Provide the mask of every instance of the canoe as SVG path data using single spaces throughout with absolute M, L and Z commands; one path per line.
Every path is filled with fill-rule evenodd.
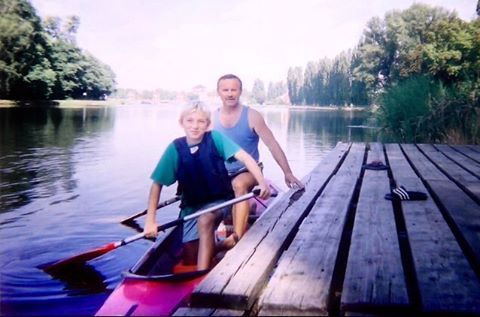
M 190 295 L 194 289 L 205 277 L 209 270 L 196 270 L 196 265 L 184 257 L 186 251 L 190 246 L 182 244 L 182 225 L 168 230 L 162 235 L 155 242 L 132 268 L 123 274 L 123 279 L 110 295 L 105 302 L 97 312 L 95 316 L 110 316 L 114 315 L 121 316 L 165 316 L 173 314 L 179 306 L 188 305 Z M 250 226 L 260 217 L 274 198 L 264 200 L 254 197 L 249 200 L 251 207 L 251 213 L 249 219 Z M 233 230 L 227 219 L 226 224 L 222 222 L 216 230 L 217 240 L 225 238 Z M 271 184 L 272 192 L 279 192 L 278 188 Z

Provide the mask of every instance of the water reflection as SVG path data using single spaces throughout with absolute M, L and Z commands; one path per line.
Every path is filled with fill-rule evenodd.
M 77 296 L 82 295 L 102 293 L 107 290 L 107 285 L 105 282 L 106 278 L 92 266 L 84 263 L 79 264 L 70 264 L 59 269 L 48 272 L 53 278 L 63 283 L 68 296 Z
M 2 194 L 0 198 L 0 208 L 3 212 L 23 206 L 38 198 L 44 198 L 53 196 L 60 192 L 72 193 L 76 186 L 76 182 L 73 176 L 75 169 L 75 163 L 74 158 L 76 146 L 82 143 L 85 136 L 90 136 L 99 131 L 112 129 L 113 123 L 112 115 L 108 108 L 96 109 L 74 109 L 44 108 L 0 108 L 0 187 Z
M 142 230 L 143 218 L 132 228 L 121 225 L 120 220 L 145 207 L 151 182 L 149 176 L 168 143 L 183 133 L 178 124 L 179 107 L 132 105 L 109 108 L 50 109 L 34 108 L 0 108 L 0 239 L 1 309 L 12 314 L 39 315 L 53 315 L 67 312 L 71 315 L 93 315 L 108 292 L 119 282 L 121 272 L 131 267 L 150 245 L 151 241 L 142 240 L 91 261 L 86 266 L 60 276 L 50 276 L 36 268 L 39 264 L 66 257 L 131 235 L 133 230 Z M 349 129 L 348 125 L 363 125 L 365 117 L 364 113 L 263 107 L 259 109 L 283 149 L 295 174 L 302 179 L 339 141 L 369 141 L 370 135 L 363 129 Z M 261 142 L 260 151 L 266 177 L 286 190 L 283 174 L 266 147 Z M 158 223 L 170 221 L 178 215 L 178 209 L 169 206 L 158 213 Z M 162 194 L 162 200 L 175 196 L 175 188 L 171 185 Z

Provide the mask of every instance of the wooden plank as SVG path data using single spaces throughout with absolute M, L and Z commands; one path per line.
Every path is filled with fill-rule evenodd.
M 424 155 L 413 145 L 402 146 L 408 157 L 414 162 L 414 165 L 420 174 L 422 179 L 426 182 L 441 205 L 445 210 L 445 216 L 450 220 L 449 224 L 455 228 L 461 236 L 460 238 L 467 244 L 468 250 L 474 258 L 475 264 L 480 267 L 480 205 L 474 201 L 458 187 L 455 183 L 450 180 L 442 173 L 436 169 L 432 163 L 424 159 Z
M 471 173 L 464 169 L 459 167 L 457 164 L 445 156 L 443 152 L 438 151 L 436 148 L 431 145 L 427 144 L 417 144 L 418 148 L 422 151 L 424 155 L 428 157 L 436 166 L 440 170 L 450 179 L 458 185 L 461 188 L 465 191 L 478 203 L 480 203 L 480 179 Z M 480 163 L 479 165 L 479 172 L 480 170 Z
M 301 225 L 297 234 L 286 251 L 282 254 L 274 273 L 261 296 L 259 306 L 259 315 L 323 315 L 327 314 L 329 294 L 338 251 L 352 196 L 360 173 L 366 147 L 362 144 L 353 144 L 345 160 L 335 176 L 330 181 Z
M 480 310 L 480 283 L 476 275 L 439 209 L 430 196 L 426 201 L 402 201 L 401 205 L 413 262 L 413 268 L 420 298 L 415 298 L 419 303 L 421 311 L 431 313 L 471 313 L 478 314 Z M 413 145 L 402 145 L 409 159 L 422 177 L 439 196 L 455 197 L 456 202 L 463 199 L 469 200 L 468 206 L 473 207 L 475 203 L 440 171 Z M 397 184 L 405 186 L 407 190 L 427 192 L 426 188 L 407 161 L 398 145 L 386 145 L 387 154 L 393 177 Z M 456 214 L 452 205 L 442 197 L 449 207 L 451 214 Z M 456 215 L 455 219 L 463 225 L 464 219 L 460 215 Z M 471 242 L 478 243 L 478 238 L 468 234 Z M 477 223 L 480 213 L 477 205 L 473 211 L 477 216 Z M 449 191 L 445 191 L 438 184 L 445 184 Z M 461 208 L 457 210 L 461 213 L 466 211 Z
M 453 148 L 455 148 L 455 150 L 459 151 L 478 162 L 480 162 L 480 146 L 468 145 L 452 145 Z
M 468 145 L 468 147 L 475 151 L 480 153 L 480 145 Z
M 453 149 L 474 160 L 479 163 L 480 163 L 480 147 L 475 148 L 473 145 L 450 145 Z M 441 145 L 447 147 L 449 146 L 447 145 Z
M 463 148 L 469 149 L 469 148 L 456 146 L 453 148 L 447 145 L 436 144 L 435 147 L 436 148 L 449 158 L 477 177 L 477 183 L 480 176 L 480 161 L 476 161 L 473 159 L 476 155 L 467 155 L 468 151 L 463 150 L 458 151 Z M 480 160 L 480 153 L 474 152 L 478 156 Z M 473 151 L 470 149 L 470 153 L 473 153 Z
M 171 316 L 246 316 L 245 311 L 241 310 L 220 309 L 210 308 L 199 308 L 185 307 L 181 307 Z
M 390 193 L 389 179 L 386 170 L 370 170 L 366 169 L 364 175 L 356 211 L 346 271 L 341 298 L 341 304 L 340 308 L 343 314 L 353 311 L 377 310 L 396 312 L 400 309 L 408 307 L 409 303 L 406 283 L 402 263 L 392 203 L 384 198 L 385 193 Z M 378 159 L 385 163 L 382 145 L 377 143 L 372 145 L 368 155 L 367 163 Z
M 290 190 L 270 206 L 267 212 L 263 214 L 233 249 L 228 252 L 225 257 L 207 276 L 197 287 L 192 294 L 191 299 L 192 306 L 210 306 L 248 310 L 257 299 L 258 295 L 272 271 L 275 264 L 286 244 L 298 228 L 306 213 L 312 206 L 320 191 L 334 173 L 349 149 L 350 144 L 340 143 L 303 179 L 305 190 L 301 191 Z

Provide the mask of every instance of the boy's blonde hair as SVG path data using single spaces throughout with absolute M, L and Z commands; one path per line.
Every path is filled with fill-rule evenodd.
M 211 122 L 211 113 L 207 106 L 202 102 L 201 101 L 197 101 L 190 104 L 183 109 L 180 115 L 179 121 L 181 125 L 184 118 L 189 114 L 194 112 L 198 112 L 202 114 L 206 117 L 209 126 Z

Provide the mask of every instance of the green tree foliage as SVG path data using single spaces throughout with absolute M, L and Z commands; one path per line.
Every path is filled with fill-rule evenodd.
M 61 99 L 82 97 L 86 93 L 88 97 L 96 99 L 102 98 L 110 94 L 115 89 L 115 75 L 111 69 L 93 56 L 84 52 L 76 46 L 75 36 L 80 24 L 79 18 L 75 16 L 68 17 L 63 26 L 61 19 L 54 17 L 47 17 L 43 23 L 28 0 L 2 0 L 0 4 L 0 98 L 21 100 L 26 99 Z
M 8 0 L 3 0 L 0 4 L 0 94 L 1 98 L 14 98 L 18 96 L 22 96 L 26 98 L 36 98 L 51 95 L 53 86 L 55 81 L 55 74 L 52 69 L 50 61 L 48 57 L 50 52 L 46 37 L 42 27 L 40 18 L 36 15 L 35 11 L 28 1 Z
M 421 4 L 416 4 L 403 11 L 393 11 L 387 14 L 384 20 L 373 18 L 369 22 L 357 49 L 355 68 L 353 72 L 355 79 L 365 82 L 368 88 L 373 92 L 382 92 L 384 88 L 401 80 L 417 74 L 427 74 L 435 78 L 441 79 L 444 83 L 453 82 L 472 72 L 467 69 L 478 61 L 478 52 L 472 51 L 475 31 L 474 23 L 470 24 L 458 18 L 455 12 L 450 12 L 440 7 L 433 7 Z
M 382 126 L 382 131 L 388 140 L 399 139 L 403 142 L 421 142 L 421 126 L 423 122 L 422 118 L 428 115 L 429 111 L 432 107 L 433 89 L 428 79 L 420 76 L 421 77 L 412 77 L 390 88 L 387 93 L 382 96 L 381 104 L 377 113 L 377 118 L 384 123 Z
M 416 4 L 404 11 L 394 11 L 386 15 L 384 20 L 375 18 L 370 21 L 357 50 L 352 69 L 354 79 L 366 84 L 370 96 L 382 96 L 378 100 L 381 106 L 377 117 L 381 126 L 392 136 L 399 136 L 404 142 L 439 142 L 443 141 L 479 143 L 478 131 L 480 110 L 479 106 L 480 44 L 479 20 L 466 22 L 457 17 L 456 12 L 450 12 L 440 7 L 433 7 L 426 5 Z
M 288 94 L 291 104 L 296 105 L 303 104 L 304 97 L 303 94 L 303 76 L 301 67 L 293 67 L 295 68 L 290 67 L 288 70 L 287 79 Z
M 351 93 L 350 80 L 351 77 L 350 72 L 350 57 L 345 53 L 341 53 L 334 59 L 332 67 L 329 76 L 329 90 L 331 94 L 332 101 L 331 102 L 333 105 L 342 106 L 350 103 L 350 97 Z
M 251 95 L 252 94 L 251 98 L 252 97 L 255 101 L 255 102 L 259 104 L 263 104 L 265 102 L 266 98 L 266 93 L 264 83 L 260 79 L 256 79 L 253 84 Z
M 318 66 L 318 71 L 316 75 L 315 84 L 315 98 L 316 102 L 313 104 L 324 105 L 330 105 L 332 101 L 332 96 L 328 89 L 330 80 L 330 73 L 332 66 L 331 60 L 327 58 L 324 58 L 319 61 Z
M 384 19 L 377 17 L 370 19 L 356 48 L 351 52 L 338 54 L 333 60 L 324 57 L 318 63 L 308 62 L 302 79 L 301 68 L 290 68 L 287 77 L 288 92 L 292 104 L 331 105 L 341 106 L 346 104 L 367 105 L 374 103 L 379 105 L 375 118 L 378 125 L 382 127 L 385 137 L 392 138 L 406 142 L 453 142 L 480 143 L 480 18 L 470 22 L 462 21 L 454 11 L 422 4 L 415 4 L 403 11 L 394 10 L 386 14 Z
M 352 103 L 353 89 L 353 83 L 351 69 L 352 52 L 342 52 L 332 60 L 325 58 L 321 59 L 318 63 L 311 62 L 307 63 L 306 69 L 302 77 L 300 68 L 290 69 L 287 78 L 287 83 L 290 99 L 293 104 L 324 105 L 331 105 L 344 106 Z M 356 95 L 356 101 L 363 105 L 368 104 L 365 100 L 366 93 L 365 86 L 360 83 L 355 83 Z
M 317 102 L 316 97 L 316 92 L 318 91 L 317 82 L 317 72 L 318 74 L 317 65 L 313 62 L 309 62 L 306 67 L 304 77 L 303 89 L 304 95 L 305 103 L 311 105 L 315 104 Z
M 287 87 L 283 80 L 278 82 L 270 82 L 268 86 L 267 93 L 267 101 L 268 101 L 273 104 L 284 104 L 285 102 L 284 96 L 287 92 Z

